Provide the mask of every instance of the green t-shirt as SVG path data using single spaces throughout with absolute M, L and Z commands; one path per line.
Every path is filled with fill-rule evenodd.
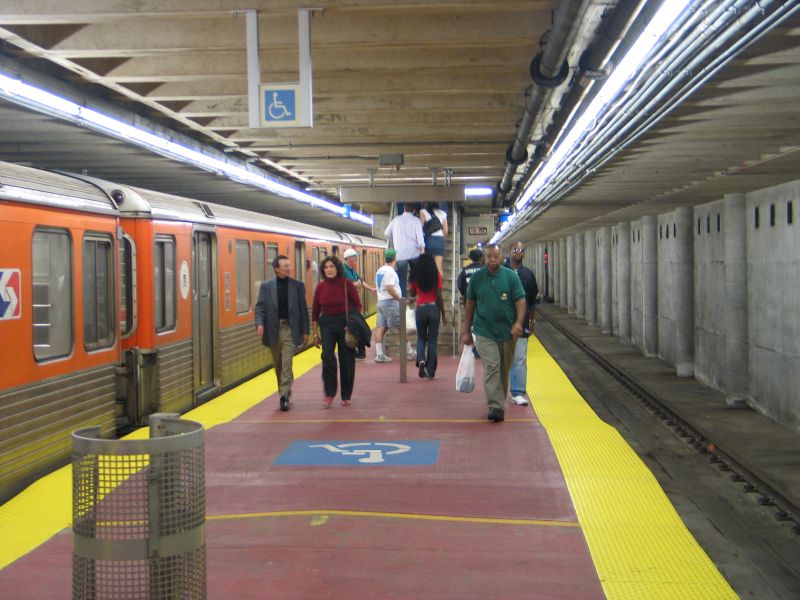
M 497 341 L 504 341 L 511 338 L 511 328 L 516 320 L 516 301 L 525 297 L 525 292 L 517 273 L 507 267 L 501 266 L 493 276 L 485 267 L 471 276 L 467 290 L 466 298 L 476 302 L 473 318 L 473 330 L 475 334 Z

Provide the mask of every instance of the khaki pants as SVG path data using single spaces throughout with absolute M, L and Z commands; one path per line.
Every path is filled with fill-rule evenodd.
M 297 349 L 293 340 L 290 327 L 288 323 L 280 323 L 279 327 L 277 344 L 270 348 L 273 357 L 274 367 L 279 387 L 279 392 L 280 396 L 288 396 L 291 390 L 293 379 L 292 361 Z
M 505 409 L 510 369 L 513 362 L 516 341 L 512 338 L 506 341 L 497 341 L 475 334 L 475 344 L 483 364 L 484 372 L 484 387 L 489 409 L 494 409 L 504 413 Z

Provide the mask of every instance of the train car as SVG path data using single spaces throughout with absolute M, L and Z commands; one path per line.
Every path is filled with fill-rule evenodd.
M 279 253 L 292 258 L 293 276 L 305 283 L 309 307 L 322 258 L 355 247 L 361 254 L 362 277 L 373 279 L 385 242 L 288 221 L 267 215 L 116 184 L 84 176 L 49 172 L 0 162 L 0 420 L 0 503 L 13 495 L 38 476 L 69 459 L 71 430 L 96 425 L 109 437 L 144 422 L 152 412 L 184 412 L 271 366 L 271 357 L 254 332 L 254 308 L 260 282 L 275 275 L 270 263 Z M 374 310 L 375 300 L 365 295 L 367 311 Z

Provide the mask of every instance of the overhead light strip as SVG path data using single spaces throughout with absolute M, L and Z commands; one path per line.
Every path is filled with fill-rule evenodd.
M 617 96 L 620 91 L 637 72 L 644 61 L 648 59 L 651 52 L 682 14 L 685 9 L 693 0 L 670 0 L 663 3 L 650 22 L 605 82 L 590 104 L 573 125 L 528 185 L 521 196 L 515 203 L 515 207 L 518 211 L 524 209 L 531 201 L 534 196 L 548 184 L 585 134 L 593 128 L 597 117 Z
M 26 83 L 17 78 L 0 73 L 0 96 L 58 118 L 78 124 L 151 150 L 172 159 L 176 159 L 225 176 L 233 180 L 260 188 L 370 226 L 374 223 L 372 217 L 310 194 L 251 171 L 244 167 L 232 164 L 131 125 L 107 115 Z

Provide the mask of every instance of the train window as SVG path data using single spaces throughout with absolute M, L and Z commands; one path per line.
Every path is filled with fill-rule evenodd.
M 320 248 L 316 247 L 312 247 L 312 261 L 311 265 L 312 285 L 312 289 L 315 289 L 319 282 L 319 274 L 320 252 Z
M 156 330 L 160 332 L 174 329 L 176 324 L 176 298 L 175 287 L 176 283 L 175 270 L 175 242 L 172 237 L 156 237 L 154 257 L 154 319 Z
M 250 310 L 251 300 L 251 278 L 250 249 L 248 241 L 238 240 L 236 242 L 236 311 L 240 314 L 246 313 Z
M 257 302 L 257 297 L 259 292 L 260 284 L 266 280 L 266 263 L 265 246 L 263 242 L 253 242 L 253 276 L 254 280 L 253 291 L 253 303 Z
M 87 350 L 110 346 L 114 341 L 114 302 L 115 298 L 114 287 L 114 274 L 113 245 L 110 237 L 90 234 L 83 239 L 83 299 L 84 345 Z
M 273 267 L 272 269 L 272 264 L 275 259 L 279 254 L 278 244 L 273 243 L 269 243 L 267 249 L 267 263 L 269 267 L 267 270 L 267 279 L 270 280 L 276 277 L 275 272 Z
M 305 254 L 305 244 L 302 242 L 295 242 L 295 258 L 294 262 L 295 270 L 295 278 L 301 282 L 305 282 L 305 276 L 307 268 Z
M 120 271 L 120 296 L 119 317 L 121 336 L 125 337 L 134 331 L 137 319 L 136 294 L 136 257 L 135 244 L 130 236 L 123 235 L 119 249 Z
M 72 283 L 72 261 L 71 242 L 68 232 L 61 230 L 36 230 L 32 238 L 32 308 L 34 357 L 39 361 L 67 355 L 71 352 L 73 340 Z

